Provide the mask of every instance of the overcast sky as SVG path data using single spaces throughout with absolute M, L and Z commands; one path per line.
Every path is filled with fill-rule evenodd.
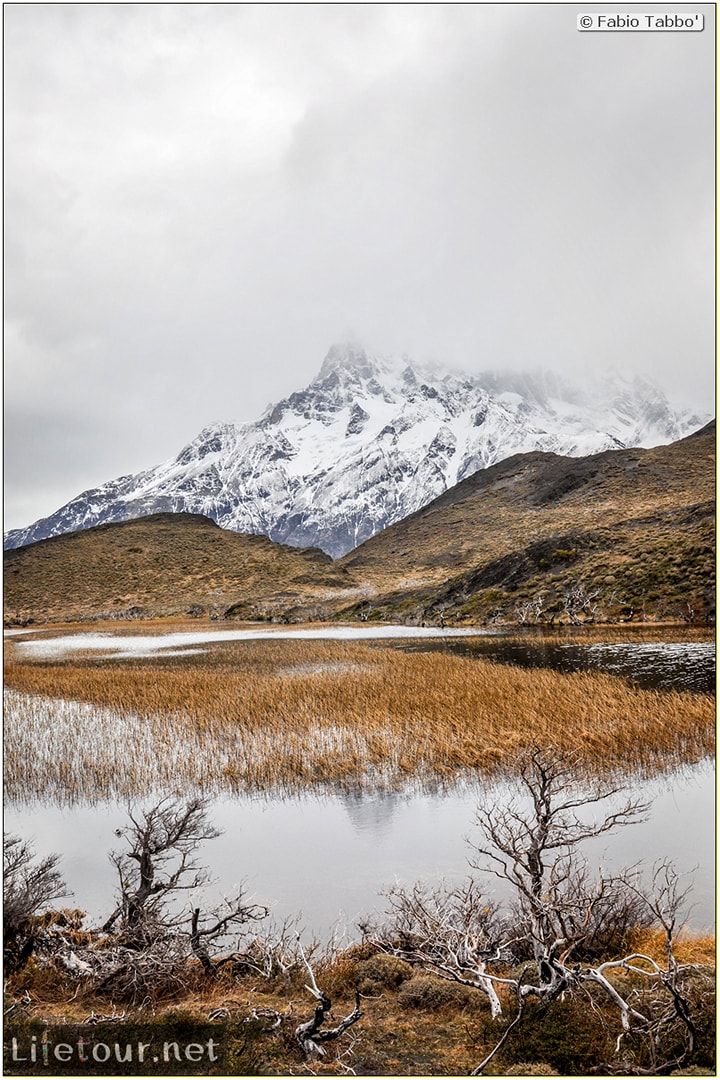
M 673 395 L 708 411 L 714 410 L 714 8 L 700 4 L 707 25 L 703 33 L 578 33 L 578 12 L 622 9 L 599 5 L 8 5 L 5 15 L 5 398 L 6 530 L 47 515 L 85 488 L 168 459 L 209 422 L 256 419 L 267 405 L 310 381 L 332 342 L 351 336 L 379 353 L 404 352 L 471 370 L 508 367 L 588 370 L 613 363 L 623 369 L 654 373 Z

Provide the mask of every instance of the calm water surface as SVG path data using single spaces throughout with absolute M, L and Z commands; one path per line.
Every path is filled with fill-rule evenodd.
M 356 920 L 382 907 L 381 891 L 396 882 L 459 880 L 466 874 L 469 849 L 464 838 L 474 833 L 474 813 L 479 801 L 503 804 L 510 793 L 504 784 L 440 795 L 345 795 L 267 800 L 259 798 L 219 799 L 213 802 L 211 816 L 224 835 L 205 844 L 202 859 L 217 880 L 217 889 L 226 894 L 243 881 L 256 901 L 269 904 L 278 919 L 301 912 L 307 932 L 326 938 L 334 927 L 347 928 L 350 937 L 356 936 Z M 696 930 L 714 925 L 715 781 L 710 762 L 670 777 L 634 786 L 629 794 L 652 801 L 651 820 L 590 841 L 584 849 L 592 864 L 606 870 L 667 857 L 694 879 L 692 925 Z M 113 831 L 126 821 L 124 805 L 104 804 L 66 809 L 44 806 L 11 806 L 6 809 L 5 829 L 34 837 L 39 853 L 62 852 L 62 870 L 75 895 L 72 903 L 88 911 L 94 920 L 108 914 L 112 907 L 114 876 L 107 854 L 118 842 Z M 500 882 L 488 878 L 490 892 L 501 898 Z
M 477 657 L 528 668 L 548 668 L 563 672 L 596 670 L 620 676 L 632 684 L 647 689 L 675 689 L 703 693 L 715 693 L 716 651 L 714 642 L 682 641 L 652 641 L 590 642 L 548 640 L 529 633 L 526 640 L 498 636 L 447 641 L 398 642 L 396 646 L 407 651 L 443 651 L 468 657 Z

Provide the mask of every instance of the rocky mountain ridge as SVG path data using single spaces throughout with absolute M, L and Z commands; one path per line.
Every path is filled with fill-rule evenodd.
M 140 473 L 121 477 L 81 494 L 47 518 L 6 535 L 5 546 L 11 548 L 107 522 L 128 520 L 156 513 L 193 513 L 207 516 L 226 529 L 268 536 L 273 541 L 299 547 L 317 546 L 337 559 L 389 525 L 410 515 L 471 474 L 518 453 L 548 451 L 562 455 L 581 456 L 617 448 L 669 443 L 700 427 L 709 417 L 671 407 L 663 393 L 645 380 L 604 373 L 584 389 L 551 375 L 462 375 L 418 365 L 407 358 L 370 356 L 359 346 L 345 345 L 331 348 L 317 377 L 304 389 L 269 407 L 259 421 L 241 424 L 221 423 L 206 427 L 171 460 Z

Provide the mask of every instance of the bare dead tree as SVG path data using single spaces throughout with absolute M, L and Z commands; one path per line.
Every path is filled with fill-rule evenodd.
M 116 830 L 116 836 L 126 840 L 126 849 L 110 853 L 119 876 L 119 900 L 112 914 L 101 927 L 85 931 L 55 918 L 46 924 L 38 941 L 49 960 L 77 979 L 90 979 L 98 992 L 109 990 L 126 998 L 142 999 L 163 987 L 180 987 L 187 981 L 188 961 L 198 959 L 206 975 L 215 976 L 222 967 L 239 958 L 237 949 L 227 953 L 233 935 L 245 934 L 247 926 L 268 917 L 268 908 L 245 900 L 243 890 L 204 911 L 198 904 L 189 909 L 179 901 L 186 891 L 208 885 L 208 874 L 198 863 L 198 852 L 202 842 L 220 835 L 209 819 L 209 802 L 198 797 L 187 800 L 163 799 L 145 810 L 128 812 L 129 824 Z M 63 893 L 62 882 L 55 868 L 55 856 L 33 868 L 31 851 L 14 837 L 6 845 L 6 885 L 11 911 L 40 907 Z
M 593 879 L 577 848 L 585 841 L 644 819 L 649 807 L 637 800 L 627 798 L 616 810 L 607 809 L 589 819 L 587 809 L 596 811 L 620 790 L 581 782 L 575 762 L 561 761 L 553 751 L 535 750 L 518 762 L 518 771 L 527 802 L 524 807 L 515 802 L 499 811 L 479 808 L 477 818 L 484 840 L 474 846 L 473 866 L 511 883 L 516 897 L 518 925 L 532 949 L 532 981 L 524 973 L 513 986 L 519 1001 L 532 996 L 544 1001 L 596 988 L 618 1012 L 621 1025 L 618 1050 L 624 1033 L 641 1033 L 645 1056 L 651 1058 L 651 1067 L 665 1069 L 685 1063 L 694 1051 L 695 1041 L 685 977 L 692 973 L 692 966 L 680 967 L 674 958 L 673 937 L 686 893 L 678 888 L 678 877 L 667 862 L 656 868 L 649 888 L 643 888 L 637 866 L 611 876 L 600 874 Z M 599 911 L 607 917 L 620 903 L 638 902 L 666 934 L 666 965 L 638 952 L 592 964 L 578 959 L 578 954 Z M 668 1059 L 667 1029 L 671 1017 L 682 1025 L 685 1042 L 682 1051 Z M 612 979 L 615 974 L 630 975 L 645 989 L 632 988 Z
M 298 937 L 298 948 L 311 983 L 305 987 L 317 1001 L 312 1019 L 298 1026 L 295 1032 L 295 1039 L 306 1059 L 324 1055 L 325 1051 L 322 1044 L 336 1039 L 363 1016 L 360 1007 L 360 992 L 355 990 L 355 1006 L 352 1012 L 335 1027 L 330 1029 L 322 1027 L 331 1008 L 331 1000 L 319 987 L 312 969 Z
M 593 621 L 600 616 L 600 591 L 588 588 L 583 582 L 573 582 L 563 589 L 563 611 L 575 626 L 580 624 L 580 615 L 584 616 L 586 621 Z
M 680 609 L 680 616 L 681 620 L 691 626 L 695 625 L 696 616 L 696 612 L 694 604 L 690 600 L 686 600 Z
M 615 1060 L 608 1066 L 611 1071 L 662 1073 L 688 1063 L 698 1042 L 689 990 L 703 971 L 698 966 L 678 964 L 673 943 L 686 895 L 669 863 L 658 864 L 646 886 L 639 867 L 593 876 L 579 848 L 588 840 L 644 819 L 649 806 L 636 799 L 621 799 L 621 789 L 582 781 L 575 762 L 538 748 L 516 761 L 521 795 L 503 806 L 479 807 L 476 819 L 483 837 L 473 845 L 472 868 L 511 884 L 515 903 L 506 915 L 484 902 L 475 879 L 452 889 L 432 890 L 424 886 L 390 891 L 391 923 L 369 934 L 381 948 L 423 965 L 436 974 L 476 988 L 487 997 L 492 1017 L 501 1017 L 503 999 L 516 1002 L 514 1018 L 474 1074 L 481 1074 L 525 1016 L 527 1002 L 533 998 L 544 1004 L 573 995 L 597 1009 L 602 1002 L 620 1018 Z M 627 929 L 652 925 L 665 930 L 665 962 L 638 952 L 610 952 L 626 943 Z
M 381 950 L 422 965 L 442 978 L 470 986 L 483 992 L 487 996 L 493 1018 L 501 1015 L 502 1007 L 493 981 L 487 977 L 487 964 L 500 959 L 504 947 L 507 956 L 507 946 L 500 946 L 504 930 L 498 919 L 496 906 L 482 893 L 477 881 L 471 877 L 459 885 L 434 887 L 418 882 L 409 891 L 398 886 L 388 891 L 390 925 L 379 930 L 367 924 L 363 927 L 365 938 L 375 943 Z
M 234 955 L 234 966 L 237 971 L 253 972 L 267 980 L 279 975 L 286 975 L 304 963 L 299 944 L 300 939 L 299 930 L 301 916 L 286 917 L 279 925 L 271 919 L 263 926 L 263 932 L 246 944 L 242 952 Z M 319 947 L 316 941 L 308 950 L 311 955 Z
M 518 602 L 515 607 L 515 614 L 519 623 L 523 625 L 528 624 L 532 624 L 540 622 L 543 615 L 544 605 L 544 598 L 541 593 L 531 598 Z
M 200 907 L 193 909 L 191 920 L 190 943 L 193 954 L 199 959 L 206 973 L 213 976 L 224 966 L 237 960 L 239 953 L 233 952 L 220 958 L 213 958 L 210 947 L 220 941 L 231 931 L 252 922 L 260 921 L 268 917 L 269 911 L 267 907 L 254 903 L 245 905 L 242 892 L 231 900 L 226 899 L 222 906 L 201 917 Z
M 210 821 L 208 800 L 195 797 L 184 802 L 169 797 L 138 813 L 129 810 L 129 824 L 115 832 L 127 842 L 126 850 L 111 853 L 111 860 L 118 871 L 120 898 L 117 907 L 102 929 L 105 933 L 114 932 L 119 945 L 125 948 L 118 967 L 107 976 L 116 983 L 120 976 L 134 978 L 140 969 L 152 971 L 155 966 L 171 972 L 181 967 L 189 952 L 200 962 L 206 975 L 213 976 L 237 955 L 234 951 L 220 958 L 213 955 L 213 946 L 218 947 L 231 932 L 268 917 L 268 909 L 261 905 L 245 902 L 243 890 L 204 914 L 198 905 L 189 914 L 177 906 L 178 895 L 184 891 L 197 889 L 208 884 L 208 873 L 196 860 L 202 842 L 219 836 L 220 832 Z M 133 950 L 143 954 L 142 961 L 131 955 Z
M 36 917 L 46 911 L 54 901 L 68 895 L 68 890 L 57 867 L 59 856 L 55 854 L 42 858 L 37 857 L 30 844 L 17 836 L 4 834 L 3 853 L 3 905 L 4 961 L 7 972 L 22 968 L 34 951 L 37 941 L 39 928 Z
M 664 966 L 648 955 L 637 953 L 623 959 L 630 970 L 641 975 L 649 985 L 653 1020 L 651 1026 L 652 1038 L 645 1041 L 649 1059 L 643 1069 L 638 1068 L 636 1060 L 628 1058 L 624 1066 L 649 1074 L 681 1067 L 691 1058 L 696 1048 L 698 1033 L 693 1017 L 688 994 L 688 984 L 703 979 L 712 992 L 714 988 L 714 977 L 702 965 L 680 964 L 675 954 L 675 939 L 679 914 L 685 906 L 691 886 L 682 884 L 675 867 L 664 858 L 653 866 L 650 888 L 643 892 L 639 886 L 631 886 L 647 905 L 654 917 L 656 925 L 663 930 L 666 961 Z M 669 1060 L 662 1055 L 662 1048 L 673 1043 L 679 1046 L 677 1053 Z
M 599 805 L 618 793 L 618 788 L 598 787 L 590 790 L 578 781 L 577 764 L 571 760 L 563 762 L 551 751 L 535 750 L 516 761 L 517 773 L 529 805 L 526 810 L 517 799 L 502 809 L 479 807 L 475 818 L 487 843 L 473 844 L 474 854 L 470 865 L 512 883 L 525 933 L 529 936 L 539 977 L 538 996 L 553 997 L 563 990 L 565 978 L 555 961 L 560 954 L 566 959 L 584 937 L 594 910 L 623 887 L 619 879 L 602 876 L 591 885 L 585 862 L 578 853 L 579 844 L 615 829 L 644 819 L 650 806 L 635 800 L 627 800 L 620 808 L 588 821 L 578 813 L 580 809 Z
M 176 799 L 167 798 L 138 813 L 128 809 L 129 824 L 116 830 L 116 836 L 127 841 L 127 849 L 110 853 L 110 858 L 118 872 L 120 899 L 115 910 L 102 929 L 106 931 L 113 929 L 118 921 L 127 942 L 142 945 L 158 934 L 163 935 L 168 925 L 167 902 L 180 891 L 198 888 L 207 883 L 208 875 L 194 860 L 200 844 L 221 834 L 209 821 L 209 808 L 206 800 L 196 797 L 183 803 Z

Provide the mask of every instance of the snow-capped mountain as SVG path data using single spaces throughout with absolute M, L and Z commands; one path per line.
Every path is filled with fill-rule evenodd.
M 161 512 L 189 512 L 207 515 L 224 528 L 266 535 L 276 541 L 296 546 L 318 546 L 337 558 L 387 526 L 414 512 L 468 475 L 516 453 L 539 450 L 577 457 L 615 448 L 658 445 L 679 439 L 703 425 L 710 417 L 673 409 L 660 389 L 637 377 L 604 376 L 584 391 L 552 375 L 460 375 L 419 366 L 402 357 L 370 357 L 358 346 L 346 345 L 331 348 L 316 379 L 307 388 L 269 408 L 258 421 L 244 424 L 220 423 L 206 428 L 173 459 L 139 474 L 121 477 L 78 496 L 51 516 L 6 536 L 5 547 L 17 547 L 57 534 Z

